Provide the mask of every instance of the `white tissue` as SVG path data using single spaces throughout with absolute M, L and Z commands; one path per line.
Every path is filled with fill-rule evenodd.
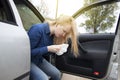
M 55 54 L 60 55 L 61 55 L 66 52 L 67 52 L 67 49 L 69 45 L 67 44 L 62 44 L 62 46 L 60 50 Z

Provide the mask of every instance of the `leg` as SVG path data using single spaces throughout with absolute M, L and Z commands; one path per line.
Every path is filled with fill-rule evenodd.
M 61 72 L 55 67 L 47 61 L 48 60 L 43 59 L 43 62 L 39 65 L 40 69 L 44 72 L 49 76 L 51 77 L 51 80 L 61 80 Z
M 32 62 L 31 66 L 30 79 L 31 80 L 48 80 L 48 76 L 38 67 L 33 63 Z

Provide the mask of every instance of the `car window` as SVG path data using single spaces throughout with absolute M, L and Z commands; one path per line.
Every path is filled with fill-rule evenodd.
M 83 13 L 79 16 L 76 18 L 77 25 L 78 29 L 78 32 L 83 33 L 90 33 L 94 34 L 99 33 L 115 33 L 116 29 L 116 27 L 118 19 L 120 8 L 120 3 L 111 3 L 113 4 L 108 4 L 100 6 L 93 8 L 92 8 L 89 10 Z
M 6 0 L 4 1 L 5 0 L 0 0 L 0 21 L 11 23 L 15 23 L 15 18 L 14 20 L 13 15 L 9 5 L 8 6 L 8 2 Z
M 28 31 L 30 27 L 34 24 L 41 23 L 41 21 L 36 15 L 30 7 L 29 9 L 29 5 L 27 5 L 24 1 L 18 0 L 14 0 L 15 3 L 19 12 L 21 18 L 23 23 L 23 25 L 26 31 Z

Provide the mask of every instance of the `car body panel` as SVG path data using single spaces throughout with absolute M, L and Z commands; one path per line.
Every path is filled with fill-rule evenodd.
M 3 27 L 1 27 L 0 32 L 1 33 L 0 36 L 1 37 L 0 42 L 1 45 L 0 46 L 0 72 L 2 72 L 2 74 L 0 74 L 0 79 L 3 80 L 14 80 L 12 79 L 16 78 L 21 75 L 30 71 L 30 47 L 29 40 L 26 33 L 23 29 L 18 26 L 14 26 L 9 24 L 0 23 L 1 26 L 5 26 Z

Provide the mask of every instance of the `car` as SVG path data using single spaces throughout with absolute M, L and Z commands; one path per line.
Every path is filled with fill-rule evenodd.
M 30 58 L 30 43 L 29 38 L 27 34 L 27 32 L 33 24 L 40 23 L 44 22 L 45 19 L 35 7 L 27 0 L 0 0 L 0 51 L 0 80 L 29 80 L 30 74 L 30 63 L 31 65 Z M 80 56 L 76 58 L 73 56 L 69 45 L 67 52 L 60 56 L 53 54 L 49 56 L 45 56 L 45 58 L 58 68 L 61 72 L 79 76 L 96 80 L 117 80 L 118 78 L 117 74 L 118 75 L 120 71 L 113 69 L 117 66 L 119 69 L 119 58 L 120 46 L 117 44 L 120 44 L 119 38 L 120 38 L 120 15 L 119 9 L 116 15 L 114 27 L 114 31 L 111 32 L 107 31 L 102 31 L 97 33 L 92 33 L 92 32 L 84 34 L 81 33 L 77 35 L 78 37 L 78 41 Z M 79 27 L 80 23 L 82 23 L 86 21 L 84 20 L 80 20 L 82 14 L 86 14 L 86 12 L 99 6 L 110 4 L 119 3 L 119 0 L 101 0 L 103 1 L 96 2 L 86 6 L 79 10 L 74 14 L 72 15 L 76 20 Z M 68 43 L 71 44 L 71 40 L 69 40 Z M 115 76 L 112 75 L 115 74 Z M 86 25 L 81 25 L 84 26 Z

